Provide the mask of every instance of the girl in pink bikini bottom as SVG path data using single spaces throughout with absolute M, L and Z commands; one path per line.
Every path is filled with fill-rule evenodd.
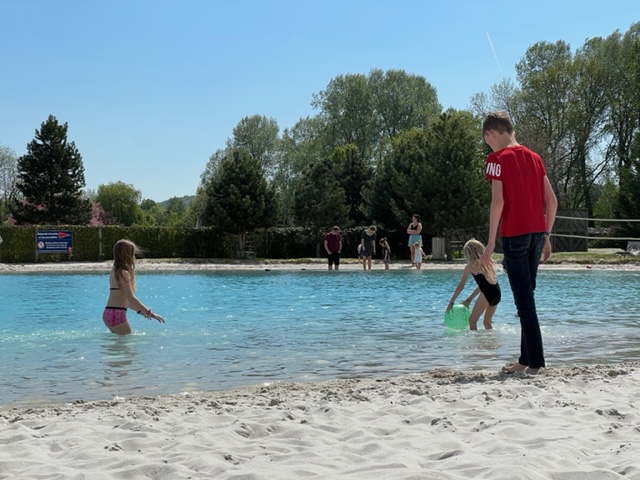
M 106 306 L 103 315 L 103 321 L 107 327 L 113 327 L 121 324 L 127 322 L 126 313 L 127 309 L 123 307 Z

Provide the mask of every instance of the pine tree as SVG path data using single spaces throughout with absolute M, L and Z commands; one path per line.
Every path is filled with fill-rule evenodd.
M 18 188 L 23 197 L 23 201 L 17 205 L 12 214 L 18 224 L 87 225 L 91 218 L 91 202 L 83 196 L 82 189 L 85 185 L 84 170 L 82 158 L 74 143 L 67 140 L 67 124 L 60 125 L 55 117 L 50 115 L 36 132 L 35 139 L 27 145 L 27 154 L 18 159 Z
M 246 152 L 233 149 L 228 155 L 221 159 L 215 173 L 206 186 L 207 202 L 204 212 L 204 222 L 227 232 L 237 234 L 239 242 L 239 250 L 244 252 L 246 233 L 258 228 L 265 228 L 271 226 L 277 216 L 277 199 L 273 189 L 267 185 L 264 172 L 258 161 Z

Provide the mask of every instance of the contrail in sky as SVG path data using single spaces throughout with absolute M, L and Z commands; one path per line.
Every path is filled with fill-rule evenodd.
M 498 59 L 495 49 L 489 34 L 488 32 L 485 32 L 492 51 L 494 56 L 494 58 L 499 69 L 501 76 L 504 76 L 499 62 Z

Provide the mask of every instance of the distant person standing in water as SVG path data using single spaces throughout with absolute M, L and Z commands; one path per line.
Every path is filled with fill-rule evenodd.
M 382 255 L 383 261 L 385 268 L 385 270 L 389 270 L 390 266 L 390 256 L 391 250 L 386 237 L 384 237 L 379 241 L 382 251 Z
M 113 251 L 114 261 L 109 279 L 110 293 L 103 315 L 103 321 L 112 333 L 121 335 L 130 334 L 132 330 L 126 315 L 128 307 L 148 319 L 155 319 L 161 323 L 165 323 L 163 317 L 153 312 L 138 299 L 134 293 L 136 288 L 134 271 L 135 267 L 135 255 L 138 250 L 135 244 L 128 240 L 122 239 L 115 243 Z
M 535 375 L 545 364 L 542 336 L 537 313 L 534 293 L 536 286 L 537 273 L 541 255 L 546 262 L 550 256 L 552 249 L 549 236 L 555 220 L 557 208 L 557 200 L 546 174 L 546 170 L 540 155 L 519 144 L 516 140 L 513 126 L 508 113 L 499 111 L 488 114 L 483 123 L 483 138 L 493 151 L 486 159 L 486 177 L 491 183 L 491 196 L 489 238 L 480 262 L 489 266 L 492 262 L 491 256 L 495 248 L 499 228 L 504 256 L 503 264 L 509 280 L 521 326 L 521 338 L 520 355 L 517 362 L 505 364 L 504 371 L 508 373 L 523 372 Z
M 332 270 L 335 264 L 335 270 L 339 270 L 340 256 L 342 249 L 342 240 L 339 226 L 334 226 L 331 231 L 324 235 L 324 247 L 328 256 L 328 270 Z
M 371 270 L 372 262 L 372 257 L 376 252 L 376 234 L 377 228 L 374 224 L 361 233 L 361 246 L 360 253 L 364 270 Z
M 417 243 L 421 246 L 423 245 L 421 231 L 422 233 L 422 226 L 419 214 L 412 214 L 412 219 L 410 223 L 407 228 L 407 234 L 409 234 L 409 239 L 408 244 L 410 249 L 410 253 L 412 265 L 416 265 L 414 261 L 416 244 Z

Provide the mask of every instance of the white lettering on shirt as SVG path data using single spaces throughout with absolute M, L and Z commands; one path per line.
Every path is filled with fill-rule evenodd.
M 496 177 L 501 177 L 501 168 L 500 164 L 496 163 L 487 163 L 486 174 L 487 176 Z

